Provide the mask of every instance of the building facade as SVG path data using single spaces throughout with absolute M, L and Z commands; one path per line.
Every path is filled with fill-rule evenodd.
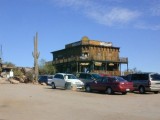
M 91 72 L 104 74 L 113 75 L 120 75 L 121 71 L 121 64 L 126 64 L 128 70 L 128 58 L 123 58 L 119 56 L 120 48 L 118 47 L 114 47 L 112 43 L 110 42 L 103 42 L 94 40 L 90 40 L 89 38 L 85 36 L 79 41 L 65 45 L 65 49 L 60 50 L 52 52 L 51 52 L 53 56 L 53 64 L 56 68 L 57 72 L 77 73 L 80 72 Z

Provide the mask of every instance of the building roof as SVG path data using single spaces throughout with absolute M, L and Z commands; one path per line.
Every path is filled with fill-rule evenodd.
M 80 46 L 84 46 L 82 45 L 89 46 L 93 46 L 106 47 L 110 47 L 119 49 L 119 47 L 114 47 L 112 43 L 113 42 L 106 42 L 95 40 L 90 40 L 87 36 L 83 36 L 85 37 L 81 37 L 83 38 L 79 41 L 71 43 L 65 45 L 65 49 L 63 49 L 56 51 L 50 52 L 52 53 L 65 50 L 66 49 L 75 47 Z

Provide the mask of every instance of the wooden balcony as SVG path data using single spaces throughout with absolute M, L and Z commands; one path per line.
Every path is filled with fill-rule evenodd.
M 122 57 L 117 60 L 115 59 L 108 59 L 102 60 L 101 58 L 95 57 L 90 58 L 92 57 L 72 57 L 70 58 L 65 58 L 53 61 L 53 64 L 68 63 L 66 62 L 79 61 L 77 62 L 84 61 L 107 61 L 121 63 L 128 63 L 128 58 Z
M 99 70 L 95 70 L 92 72 L 96 73 L 103 74 L 110 76 L 120 76 L 121 74 L 121 72 L 119 71 L 111 71 Z
M 124 63 L 128 63 L 128 58 L 122 57 L 120 57 L 119 60 L 119 62 Z

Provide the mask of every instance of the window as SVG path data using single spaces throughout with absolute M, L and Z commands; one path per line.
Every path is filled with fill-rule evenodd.
M 63 79 L 64 79 L 63 75 L 57 74 L 56 74 L 54 78 Z
M 60 80 L 61 79 L 64 79 L 63 75 L 59 75 Z
M 59 75 L 57 73 L 54 78 L 59 78 Z
M 80 74 L 79 78 L 84 78 L 85 79 L 86 78 L 86 74 Z
M 126 80 L 121 77 L 116 77 L 117 81 L 121 82 L 125 82 Z
M 138 75 L 137 74 L 133 74 L 131 80 L 138 80 Z
M 106 77 L 102 79 L 102 83 L 107 83 L 108 81 L 108 79 Z
M 108 82 L 114 82 L 116 80 L 113 78 L 108 78 Z
M 97 83 L 101 83 L 103 79 L 101 78 L 100 78 L 96 80 Z
M 77 78 L 73 75 L 67 75 L 68 77 L 68 79 L 75 79 Z
M 100 78 L 101 76 L 98 74 L 92 74 L 92 76 L 96 79 Z
M 160 74 L 152 74 L 151 77 L 152 81 L 160 81 Z
M 87 74 L 86 77 L 86 79 L 92 79 L 92 76 L 89 74 Z
M 132 80 L 149 80 L 149 78 L 148 74 L 133 74 L 132 76 Z

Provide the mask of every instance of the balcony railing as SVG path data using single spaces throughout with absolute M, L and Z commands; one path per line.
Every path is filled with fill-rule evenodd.
M 65 58 L 53 61 L 53 64 L 66 63 L 66 62 L 79 61 L 93 61 L 91 60 L 98 61 L 106 61 L 117 62 L 124 63 L 128 63 L 128 58 L 122 57 L 117 60 L 115 59 L 110 59 L 102 60 L 101 58 L 95 57 L 90 58 L 92 57 L 72 57 L 70 58 Z
M 122 72 L 118 71 L 112 71 L 98 70 L 93 70 L 92 72 L 100 74 L 102 74 L 110 76 L 120 76 L 120 73 Z
M 128 58 L 122 57 L 120 57 L 119 60 L 119 62 L 126 63 L 128 63 Z

